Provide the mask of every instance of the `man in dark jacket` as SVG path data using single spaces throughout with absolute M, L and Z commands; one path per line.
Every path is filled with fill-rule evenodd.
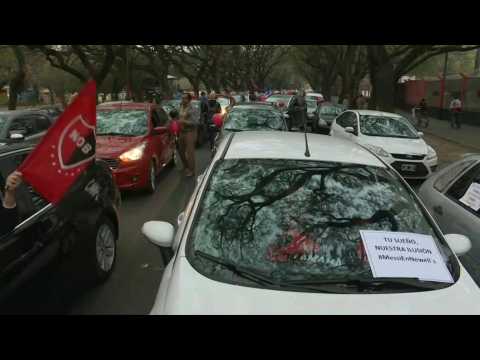
M 288 123 L 289 131 L 291 131 L 293 127 L 298 127 L 298 128 L 302 127 L 306 125 L 307 115 L 307 104 L 305 98 L 305 91 L 301 91 L 296 94 L 290 103 L 288 109 L 289 119 Z
M 5 235 L 14 229 L 17 224 L 18 220 L 18 215 L 16 207 L 16 195 L 15 197 L 16 189 L 22 184 L 22 174 L 18 172 L 14 172 L 7 178 L 5 187 L 5 191 L 4 195 L 0 190 L 0 198 L 1 202 L 0 211 L 0 237 Z
M 219 130 L 213 123 L 213 116 L 216 114 L 221 113 L 221 106 L 216 99 L 216 95 L 213 91 L 209 96 L 208 105 L 207 127 L 210 149 L 213 149 L 215 142 L 215 137 Z

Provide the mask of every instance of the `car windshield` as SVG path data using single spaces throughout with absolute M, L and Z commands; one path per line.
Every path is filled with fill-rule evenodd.
M 148 131 L 147 112 L 143 110 L 127 110 L 124 109 L 120 110 L 113 110 L 97 111 L 97 135 L 101 136 L 105 136 L 109 135 L 114 136 L 139 136 L 146 135 Z
M 245 131 L 268 130 L 284 130 L 284 123 L 281 114 L 272 109 L 264 108 L 237 108 L 230 113 L 225 121 L 225 125 L 224 129 L 228 131 Z
M 282 102 L 285 104 L 283 105 L 288 105 L 289 102 L 292 97 L 293 96 L 272 96 L 268 98 L 267 97 L 266 101 L 272 103 L 277 103 Z
M 343 112 L 343 111 L 341 108 L 333 106 L 322 106 L 320 110 L 320 114 L 330 116 L 328 115 L 335 116 L 336 116 Z
M 311 111 L 312 110 L 316 110 L 317 106 L 317 102 L 314 100 L 309 100 L 307 99 L 306 101 L 307 105 L 307 109 Z
M 419 137 L 415 129 L 408 120 L 402 117 L 375 116 L 373 115 L 360 115 L 360 128 L 361 133 L 368 136 L 391 137 L 418 139 Z
M 181 102 L 180 100 L 166 100 L 168 101 L 164 101 L 163 104 L 169 106 L 173 107 L 178 110 L 179 110 Z
M 310 280 L 315 281 L 342 281 L 353 278 L 368 282 L 374 279 L 362 245 L 360 230 L 369 230 L 406 232 L 429 235 L 433 237 L 451 272 L 456 274 L 452 277 L 458 280 L 458 266 L 451 251 L 444 242 L 440 243 L 436 233 L 420 208 L 417 201 L 394 173 L 387 169 L 360 165 L 292 160 L 246 159 L 231 159 L 220 162 L 213 171 L 206 189 L 189 238 L 187 253 L 192 265 L 205 275 L 220 281 L 250 285 L 227 268 L 217 265 L 198 256 L 199 252 L 285 283 Z M 432 285 L 442 288 L 449 285 L 444 283 L 427 282 Z M 425 282 L 414 278 L 412 283 L 420 285 Z M 359 291 L 352 287 L 351 292 Z
M 219 97 L 218 96 L 217 101 L 223 109 L 224 108 L 225 108 L 229 106 L 230 104 L 230 99 L 223 97 Z

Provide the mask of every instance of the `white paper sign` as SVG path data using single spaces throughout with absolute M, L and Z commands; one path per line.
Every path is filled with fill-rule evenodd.
M 389 232 L 365 230 L 361 230 L 360 232 L 374 278 L 387 278 L 391 277 L 408 278 L 416 278 L 426 281 L 432 281 L 450 283 L 454 282 L 452 277 L 442 257 L 432 236 L 411 233 Z
M 476 183 L 472 183 L 465 194 L 459 201 L 463 203 L 474 210 L 474 211 L 478 211 L 480 208 L 480 184 Z

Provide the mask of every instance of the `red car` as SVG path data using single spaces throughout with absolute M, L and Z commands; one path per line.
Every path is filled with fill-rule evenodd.
M 134 189 L 145 189 L 151 193 L 156 191 L 156 178 L 160 171 L 169 165 L 174 165 L 175 160 L 174 151 L 174 140 L 167 127 L 168 116 L 163 109 L 153 104 L 143 103 L 117 103 L 104 106 L 100 105 L 97 109 L 97 157 L 106 161 L 110 166 L 115 176 L 117 185 L 121 190 Z

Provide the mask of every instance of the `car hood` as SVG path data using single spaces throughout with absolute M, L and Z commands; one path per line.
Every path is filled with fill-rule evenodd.
M 96 142 L 97 146 L 96 152 L 98 158 L 115 158 L 119 156 L 123 153 L 133 148 L 143 142 L 146 136 L 134 137 L 108 136 L 97 136 Z
M 428 151 L 427 145 L 423 139 L 409 139 L 386 137 L 362 136 L 359 140 L 359 144 L 366 145 L 368 144 L 377 146 L 383 148 L 387 152 L 391 154 L 399 154 L 422 155 L 426 155 Z
M 180 257 L 167 287 L 162 283 L 160 292 L 151 314 L 311 314 L 325 315 L 344 314 L 480 314 L 480 291 L 471 278 L 462 267 L 459 281 L 446 289 L 412 293 L 390 294 L 363 294 L 359 295 L 310 293 L 295 292 L 260 289 L 228 284 L 212 280 L 198 273 L 189 263 L 185 257 Z

